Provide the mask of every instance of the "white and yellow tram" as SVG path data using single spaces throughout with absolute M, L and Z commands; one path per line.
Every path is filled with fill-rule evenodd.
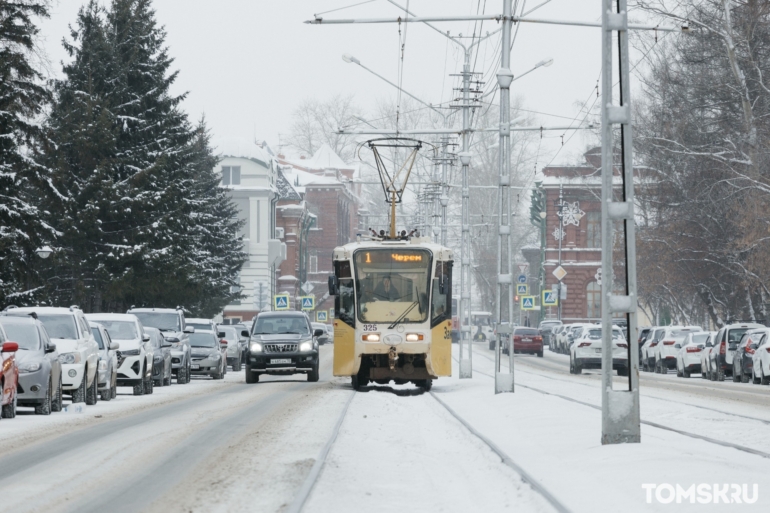
M 335 295 L 334 342 L 334 376 L 351 376 L 353 388 L 358 389 L 372 381 L 380 384 L 412 382 L 429 390 L 435 378 L 451 375 L 452 285 L 453 254 L 450 249 L 432 242 L 429 238 L 403 237 L 399 239 L 360 241 L 335 248 L 333 255 L 334 275 L 329 278 L 329 292 Z

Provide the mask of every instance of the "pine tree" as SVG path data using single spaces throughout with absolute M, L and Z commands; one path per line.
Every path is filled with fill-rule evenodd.
M 21 0 L 11 2 L 0 0 L 0 303 L 16 302 L 25 303 L 30 301 L 35 294 L 29 289 L 36 284 L 34 252 L 43 239 L 52 236 L 50 229 L 39 220 L 40 213 L 32 200 L 34 186 L 44 179 L 44 170 L 29 154 L 40 137 L 41 131 L 36 119 L 49 99 L 49 93 L 42 83 L 42 78 L 31 62 L 32 54 L 38 30 L 33 21 L 34 17 L 46 17 L 48 13 L 45 1 Z

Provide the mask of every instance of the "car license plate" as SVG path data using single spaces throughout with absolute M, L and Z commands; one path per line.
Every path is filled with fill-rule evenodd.
M 196 370 L 200 369 L 200 365 L 198 364 L 192 364 L 191 367 L 192 370 Z
M 292 363 L 292 360 L 290 359 L 271 359 L 271 364 L 288 364 Z
M 524 342 L 530 342 L 533 340 L 529 338 L 525 338 L 521 340 Z

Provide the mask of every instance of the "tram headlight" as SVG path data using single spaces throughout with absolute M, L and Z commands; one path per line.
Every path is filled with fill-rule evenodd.
M 364 334 L 361 339 L 365 342 L 379 342 L 380 340 L 380 335 L 377 333 L 367 333 L 369 334 Z
M 262 352 L 262 344 L 258 343 L 252 343 L 250 347 L 251 352 L 253 353 L 257 353 Z
M 422 341 L 424 338 L 423 334 L 409 333 L 407 334 L 406 335 L 406 341 L 409 342 L 415 342 Z
M 312 350 L 313 348 L 313 344 L 312 340 L 308 340 L 301 343 L 299 347 L 299 351 L 302 352 L 308 352 Z

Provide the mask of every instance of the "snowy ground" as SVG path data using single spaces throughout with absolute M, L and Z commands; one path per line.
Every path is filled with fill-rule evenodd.
M 642 421 L 642 444 L 601 446 L 599 374 L 569 375 L 566 357 L 547 352 L 544 358 L 516 357 L 516 393 L 494 395 L 492 352 L 477 344 L 473 355 L 474 375 L 472 380 L 439 379 L 429 395 L 411 386 L 373 387 L 355 394 L 303 511 L 310 513 L 420 511 L 441 512 L 556 511 L 559 504 L 570 512 L 639 511 L 760 511 L 770 506 L 770 387 L 642 374 Z M 321 382 L 308 384 L 303 375 L 266 379 L 255 385 L 245 385 L 242 373 L 229 372 L 223 381 L 196 379 L 191 384 L 157 388 L 152 396 L 132 397 L 124 388 L 116 400 L 83 409 L 83 413 L 58 413 L 45 418 L 28 413 L 0 423 L 0 494 L 4 511 L 284 512 L 290 507 L 353 392 L 346 379 L 331 377 L 332 346 L 323 346 Z M 642 484 L 700 485 L 737 484 L 758 485 L 758 500 L 752 504 L 661 504 L 653 496 L 649 504 Z M 556 508 L 438 402 L 444 402 L 555 498 Z M 716 442 L 732 443 L 738 447 L 726 447 Z

